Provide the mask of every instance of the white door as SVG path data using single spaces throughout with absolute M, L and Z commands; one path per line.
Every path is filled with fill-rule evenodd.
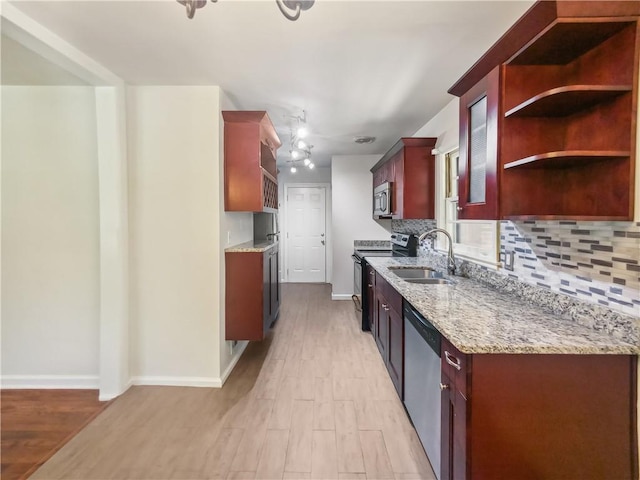
M 289 282 L 300 283 L 323 283 L 326 279 L 326 257 L 325 206 L 326 189 L 322 187 L 288 187 L 286 202 L 287 219 L 287 278 Z

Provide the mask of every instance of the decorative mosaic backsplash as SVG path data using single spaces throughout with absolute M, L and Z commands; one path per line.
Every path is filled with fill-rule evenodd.
M 640 223 L 626 222 L 590 222 L 556 221 L 517 222 L 503 221 L 501 227 L 500 252 L 514 251 L 514 271 L 500 270 L 502 274 L 530 284 L 635 316 L 640 318 Z
M 431 229 L 436 228 L 436 221 L 428 219 L 417 219 L 413 220 L 392 220 L 391 223 L 392 231 L 400 233 L 413 234 L 420 234 L 425 232 Z

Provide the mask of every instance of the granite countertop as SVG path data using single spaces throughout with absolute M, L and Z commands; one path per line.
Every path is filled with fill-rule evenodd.
M 551 313 L 517 298 L 490 288 L 477 281 L 461 277 L 451 277 L 456 283 L 452 285 L 426 285 L 406 282 L 393 273 L 388 267 L 432 266 L 424 257 L 407 258 L 385 257 L 371 257 L 366 261 L 381 275 L 416 309 L 436 327 L 448 340 L 462 352 L 475 354 L 488 353 L 517 354 L 528 353 L 551 354 L 640 354 L 640 346 L 614 337 L 605 332 L 599 331 L 577 323 L 571 319 Z
M 278 241 L 270 240 L 263 240 L 257 241 L 254 240 L 236 245 L 225 249 L 225 252 L 258 252 L 258 253 L 267 251 L 278 245 Z

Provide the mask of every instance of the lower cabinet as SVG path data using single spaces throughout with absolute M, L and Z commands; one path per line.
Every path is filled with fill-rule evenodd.
M 404 333 L 404 324 L 402 316 L 402 297 L 383 277 L 376 273 L 375 278 L 375 300 L 374 304 L 375 316 L 375 327 L 373 331 L 375 340 L 399 397 L 403 398 Z
M 225 280 L 226 284 L 225 307 L 225 340 L 243 340 L 258 341 L 263 339 L 279 314 L 280 298 L 278 245 L 264 252 L 225 252 Z
M 613 479 L 620 480 L 637 478 L 636 390 L 633 379 L 637 378 L 637 357 L 624 355 L 516 354 L 463 354 L 443 338 L 441 387 L 442 403 L 442 464 L 440 480 L 489 479 Z

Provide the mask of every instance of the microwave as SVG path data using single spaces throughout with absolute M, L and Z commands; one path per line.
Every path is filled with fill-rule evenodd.
M 389 182 L 385 182 L 374 189 L 373 200 L 373 216 L 391 216 L 392 212 L 391 199 L 391 192 L 392 184 Z

